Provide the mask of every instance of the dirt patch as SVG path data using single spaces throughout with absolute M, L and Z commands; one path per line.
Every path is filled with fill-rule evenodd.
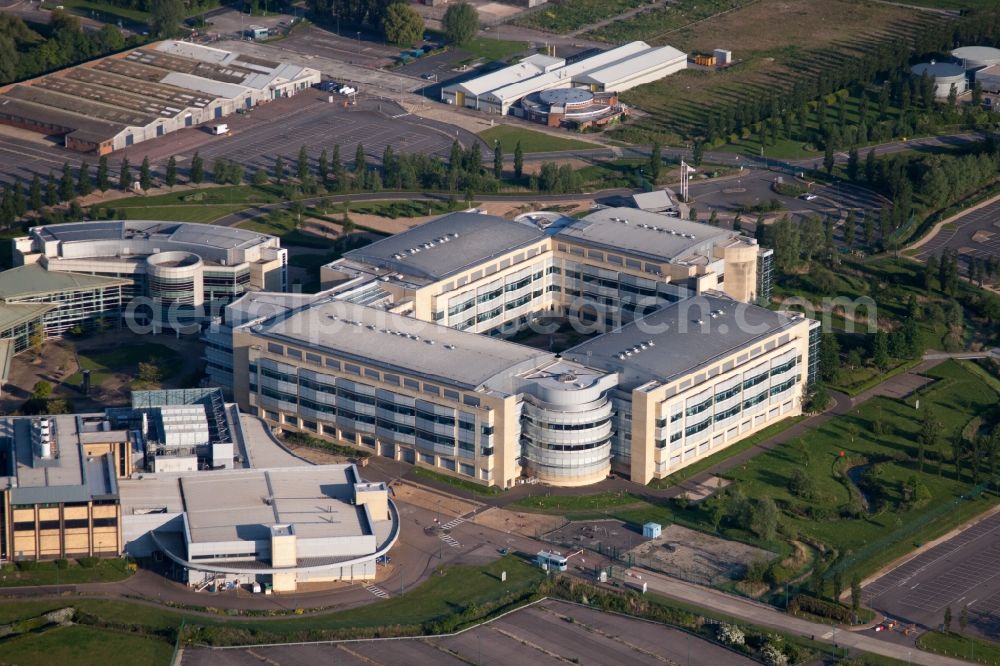
M 676 525 L 671 525 L 663 530 L 660 537 L 642 544 L 631 551 L 637 564 L 685 580 L 702 584 L 716 585 L 726 581 L 738 579 L 751 563 L 758 560 L 769 561 L 775 557 L 774 553 L 750 545 L 724 539 Z
M 731 481 L 715 476 L 713 476 L 700 483 L 694 483 L 692 482 L 683 484 L 688 501 L 698 502 L 707 498 L 713 495 L 723 488 L 730 485 Z
M 555 530 L 568 522 L 563 517 L 529 513 L 521 513 L 495 507 L 492 507 L 472 518 L 473 522 L 497 530 L 533 537 Z
M 296 445 L 282 439 L 283 444 L 296 455 L 314 464 L 321 465 L 330 465 L 343 464 L 351 462 L 352 458 L 345 456 L 338 456 L 322 450 L 306 446 Z
M 395 499 L 399 501 L 450 516 L 459 517 L 470 513 L 479 507 L 475 503 L 436 493 L 404 482 L 393 486 Z

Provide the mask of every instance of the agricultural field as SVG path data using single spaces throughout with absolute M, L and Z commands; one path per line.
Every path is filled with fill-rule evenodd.
M 650 43 L 662 41 L 679 29 L 752 3 L 756 0 L 681 0 L 673 3 L 665 3 L 663 7 L 615 22 L 586 33 L 584 37 L 615 44 L 641 39 Z M 720 46 L 716 43 L 709 51 Z
M 615 42 L 633 39 L 643 39 L 655 44 L 669 44 L 690 53 L 709 53 L 715 48 L 732 49 L 735 64 L 719 72 L 689 69 L 623 93 L 623 101 L 646 111 L 650 115 L 615 131 L 611 135 L 630 141 L 640 141 L 656 134 L 663 140 L 674 141 L 704 127 L 706 117 L 745 98 L 791 88 L 795 81 L 814 78 L 822 71 L 839 66 L 845 57 L 859 57 L 886 40 L 907 39 L 932 23 L 949 20 L 938 15 L 892 5 L 834 0 L 823 2 L 788 2 L 784 0 L 759 0 L 734 11 L 684 28 L 667 32 L 656 23 L 655 12 L 646 13 L 634 20 L 614 23 L 589 36 Z

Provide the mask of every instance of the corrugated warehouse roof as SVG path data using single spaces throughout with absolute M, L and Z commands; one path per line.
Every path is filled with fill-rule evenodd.
M 481 95 L 516 82 L 537 76 L 543 72 L 541 68 L 534 64 L 522 62 L 470 80 L 445 87 L 447 91 L 457 90 L 472 96 Z

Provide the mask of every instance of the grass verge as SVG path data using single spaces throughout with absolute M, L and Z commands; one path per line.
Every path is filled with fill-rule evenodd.
M 86 558 L 80 561 L 72 560 L 63 560 L 65 568 L 60 568 L 56 561 L 22 562 L 20 566 L 9 564 L 0 568 L 0 588 L 9 587 L 44 585 L 69 585 L 74 584 L 119 581 L 129 577 L 132 573 L 124 559 L 106 559 Z
M 505 153 L 513 152 L 518 141 L 520 141 L 525 154 L 547 152 L 594 149 L 600 149 L 600 145 L 576 139 L 558 137 L 528 129 L 505 125 L 498 125 L 478 133 L 480 137 L 488 144 L 492 146 L 495 141 L 499 140 Z
M 917 646 L 921 649 L 937 654 L 989 665 L 1000 664 L 1000 644 L 970 636 L 952 632 L 928 631 L 921 635 L 917 640 Z
M 412 475 L 436 482 L 445 484 L 480 495 L 488 496 L 497 495 L 503 492 L 499 488 L 481 485 L 474 482 L 456 478 L 431 471 L 421 467 L 415 467 L 412 471 Z

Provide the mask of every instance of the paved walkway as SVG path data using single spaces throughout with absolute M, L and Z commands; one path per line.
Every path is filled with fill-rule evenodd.
M 847 647 L 885 656 L 909 663 L 931 666 L 962 666 L 968 662 L 922 651 L 912 646 L 892 643 L 874 637 L 847 631 L 828 625 L 810 622 L 784 613 L 762 603 L 724 593 L 717 590 L 680 581 L 642 569 L 642 581 L 647 583 L 650 589 L 665 596 L 730 615 L 759 625 L 834 645 Z

